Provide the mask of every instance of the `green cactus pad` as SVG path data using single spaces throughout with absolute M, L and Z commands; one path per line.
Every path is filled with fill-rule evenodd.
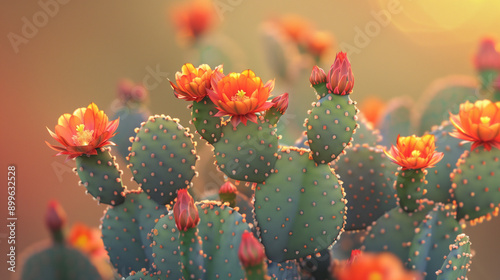
M 252 201 L 245 195 L 240 192 L 239 191 L 236 195 L 235 203 L 235 207 L 232 207 L 236 210 L 245 218 L 247 223 L 249 224 L 253 224 L 254 219 L 253 218 L 253 209 L 254 209 Z M 204 197 L 203 200 L 213 200 L 217 201 L 218 200 L 222 202 L 222 201 L 219 196 L 219 194 L 215 194 Z M 240 184 L 236 185 L 239 186 Z
M 189 129 L 185 128 L 179 124 L 179 121 L 163 115 L 151 116 L 147 122 L 141 124 L 141 128 L 137 130 L 137 134 L 133 141 L 128 159 L 130 163 L 128 167 L 131 169 L 134 179 L 151 198 L 159 204 L 163 205 L 171 203 L 176 197 L 178 189 L 186 188 L 195 174 L 194 168 L 197 158 L 195 150 L 195 144 L 192 140 L 193 136 L 189 133 Z
M 427 215 L 415 231 L 416 233 L 411 244 L 408 262 L 408 267 L 412 269 L 420 272 L 424 275 L 426 280 L 432 280 L 436 279 L 436 271 L 440 269 L 442 264 L 442 260 L 449 254 L 449 245 L 452 244 L 457 235 L 461 234 L 462 230 L 456 219 L 456 210 L 450 205 L 444 205 L 438 202 L 434 207 Z
M 215 143 L 219 139 L 222 132 L 222 122 L 220 117 L 213 117 L 218 111 L 213 103 L 207 95 L 205 98 L 198 102 L 194 101 L 192 107 L 192 121 L 195 126 L 198 133 L 207 141 L 211 144 Z
M 443 121 L 449 119 L 450 112 L 453 114 L 457 114 L 459 110 L 459 105 L 467 100 L 472 101 L 477 100 L 476 94 L 477 88 L 477 83 L 473 77 L 463 76 L 451 76 L 436 81 L 428 88 L 419 101 L 414 115 L 418 125 L 417 134 L 421 135 L 428 131 L 430 131 L 433 126 L 438 125 Z
M 93 279 L 98 280 L 102 279 L 96 268 L 94 267 L 89 259 L 79 251 L 63 244 L 55 244 L 55 245 L 31 256 L 25 262 L 21 277 L 22 280 L 64 280 L 68 279 L 83 280 Z
M 268 260 L 267 264 L 268 268 L 268 275 L 273 278 L 271 279 L 282 280 L 297 280 L 301 279 L 298 271 L 299 267 L 296 261 L 294 260 L 286 261 L 281 263 L 273 262 L 269 260 Z
M 110 147 L 104 147 L 97 150 L 98 155 L 83 155 L 76 158 L 76 170 L 77 174 L 80 178 L 80 185 L 85 186 L 88 192 L 100 203 L 112 205 L 118 205 L 124 202 L 124 198 L 123 193 L 125 189 L 122 184 L 121 177 L 122 173 L 115 161 L 115 157 L 110 154 Z
M 261 117 L 256 124 L 248 120 L 246 125 L 240 123 L 236 128 L 230 123 L 223 126 L 222 135 L 219 141 L 214 144 L 214 153 L 216 157 L 216 161 L 221 171 L 231 178 L 237 180 L 256 182 L 263 182 L 270 174 L 276 161 L 276 154 L 278 147 L 278 139 L 273 126 L 265 122 Z
M 500 204 L 500 190 L 499 186 L 500 176 L 500 149 L 494 148 L 489 151 L 485 150 L 482 146 L 470 152 L 466 151 L 457 162 L 457 167 L 451 175 L 453 192 L 453 198 L 456 202 L 458 207 L 457 215 L 459 219 L 471 220 L 475 220 L 479 221 L 492 215 L 497 215 Z
M 329 247 L 338 237 L 344 227 L 346 206 L 345 195 L 336 175 L 328 165 L 319 165 L 314 162 L 308 150 L 287 147 L 283 147 L 278 153 L 278 159 L 273 173 L 264 183 L 256 185 L 255 192 L 255 217 L 262 242 L 266 249 L 266 254 L 269 259 L 276 262 L 304 257 Z
M 176 226 L 173 213 L 169 211 L 169 215 L 166 215 L 158 220 L 152 231 L 152 235 L 150 237 L 152 240 L 152 251 L 153 263 L 151 267 L 166 279 L 182 279 L 180 251 L 179 248 L 179 232 Z
M 250 230 L 245 218 L 232 208 L 219 202 L 209 201 L 203 201 L 196 204 L 199 210 L 200 222 L 198 226 L 199 235 L 203 243 L 203 252 L 205 256 L 204 268 L 206 269 L 206 279 L 243 279 L 245 274 L 239 262 L 238 253 L 239 246 L 243 232 Z
M 315 162 L 320 163 L 328 163 L 337 158 L 352 141 L 352 136 L 357 126 L 356 119 L 357 109 L 355 105 L 356 103 L 350 99 L 349 95 L 337 95 L 329 94 L 313 104 L 313 109 L 309 111 L 309 117 L 305 122 L 305 126 L 307 130 L 307 135 L 310 148 Z
M 167 208 L 158 204 L 149 198 L 147 194 L 141 191 L 133 191 L 127 193 L 125 197 L 125 202 L 117 206 L 108 208 L 103 217 L 101 226 L 103 242 L 110 257 L 110 261 L 122 276 L 127 275 L 133 271 L 138 271 L 144 268 L 151 272 L 151 260 L 152 252 L 151 245 L 152 241 L 148 239 L 148 235 L 156 224 L 156 220 L 162 215 L 167 213 Z
M 407 97 L 398 97 L 389 101 L 384 112 L 379 121 L 378 126 L 380 133 L 383 137 L 380 143 L 381 145 L 386 147 L 390 147 L 392 143 L 395 143 L 398 135 L 404 136 L 408 136 L 412 134 L 412 127 L 411 118 L 412 112 L 413 100 Z
M 407 262 L 411 244 L 415 235 L 415 230 L 419 225 L 426 215 L 433 207 L 433 205 L 421 205 L 418 211 L 409 213 L 398 207 L 395 208 L 387 212 L 371 225 L 367 229 L 367 234 L 364 238 L 361 249 L 366 251 L 377 252 L 389 251 L 399 257 L 403 263 Z
M 179 249 L 181 253 L 181 269 L 185 280 L 186 279 L 196 279 L 200 280 L 204 279 L 204 272 L 206 272 L 204 265 L 204 254 L 202 248 L 202 240 L 198 234 L 198 230 L 195 226 L 195 228 L 191 228 L 184 231 L 179 231 Z
M 397 201 L 393 187 L 394 175 L 391 167 L 390 161 L 383 152 L 380 147 L 374 148 L 364 145 L 363 146 L 356 144 L 350 149 L 338 160 L 334 166 L 336 172 L 342 181 L 346 196 L 348 209 L 345 230 L 355 230 L 364 229 L 386 212 L 397 206 Z
M 428 172 L 425 178 L 427 181 L 426 187 L 427 193 L 422 197 L 435 202 L 450 203 L 451 201 L 451 194 L 452 184 L 450 176 L 456 166 L 456 164 L 463 152 L 470 148 L 471 145 L 463 144 L 461 140 L 449 135 L 449 132 L 453 131 L 454 127 L 450 122 L 444 122 L 441 126 L 435 128 L 431 133 L 431 134 L 435 135 L 436 151 L 439 152 L 443 152 L 445 155 L 442 160 L 435 164 L 435 168 L 428 169 Z
M 428 171 L 424 169 L 414 169 L 402 170 L 401 166 L 396 173 L 397 178 L 394 183 L 394 187 L 396 190 L 397 195 L 399 204 L 401 208 L 408 212 L 412 212 L 418 209 L 420 205 L 420 202 L 424 197 L 426 185 L 425 177 Z
M 166 279 L 166 278 L 160 275 L 157 275 L 157 273 L 152 273 L 145 270 L 147 269 L 142 269 L 141 271 L 135 272 L 131 272 L 129 276 L 123 279 L 126 280 L 161 280 Z M 176 278 L 179 279 L 183 279 L 181 278 Z
M 200 222 L 198 225 L 198 235 L 201 239 L 204 258 L 203 263 L 205 279 L 243 279 L 245 275 L 238 258 L 238 250 L 241 240 L 241 236 L 244 231 L 251 231 L 243 216 L 230 207 L 219 202 L 211 201 L 202 201 L 196 203 L 199 212 Z M 173 279 L 178 279 L 182 274 L 180 268 L 179 232 L 176 228 L 172 210 L 168 215 L 160 219 L 154 228 L 152 236 L 153 242 L 154 264 L 159 274 L 168 276 Z M 174 270 L 178 267 L 178 271 Z
M 116 148 L 123 159 L 128 156 L 129 152 L 128 148 L 130 147 L 130 137 L 135 137 L 135 128 L 140 126 L 141 123 L 147 120 L 150 114 L 149 110 L 144 107 L 146 106 L 134 107 L 123 106 L 117 110 L 115 114 L 112 119 L 120 119 L 119 125 L 116 131 L 116 135 L 111 139 L 117 146 Z
M 450 253 L 446 257 L 443 264 L 441 268 L 436 272 L 437 276 L 436 280 L 461 279 L 467 279 L 466 274 L 470 269 L 472 255 L 471 252 L 469 237 L 464 234 L 461 234 L 456 237 L 454 244 L 449 245 Z

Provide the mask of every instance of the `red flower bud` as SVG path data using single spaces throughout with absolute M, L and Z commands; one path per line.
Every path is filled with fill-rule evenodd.
M 54 200 L 51 200 L 48 205 L 48 208 L 46 213 L 45 220 L 47 227 L 52 231 L 58 231 L 62 229 L 66 222 L 66 214 L 64 210 L 58 201 Z
M 265 258 L 265 254 L 264 249 L 262 245 L 254 236 L 251 232 L 244 232 L 242 235 L 242 240 L 238 252 L 238 256 L 240 260 L 244 267 L 249 267 L 257 265 L 262 264 Z
M 197 207 L 195 206 L 194 201 L 190 194 L 189 194 L 187 189 L 180 189 L 178 191 L 176 203 L 174 204 L 173 211 L 174 217 L 178 230 L 182 231 L 186 231 L 191 228 L 196 227 L 200 220 Z
M 480 44 L 479 49 L 474 58 L 474 64 L 477 70 L 488 70 L 495 69 L 500 70 L 500 53 L 497 51 L 495 46 L 496 44 L 494 40 L 490 38 L 484 38 Z
M 327 78 L 327 87 L 330 93 L 341 95 L 347 95 L 351 93 L 353 88 L 354 82 L 354 77 L 352 72 L 351 65 L 347 57 L 347 54 L 343 52 L 339 52 L 336 57 L 334 64 L 330 68 Z
M 322 83 L 326 83 L 327 79 L 327 77 L 323 69 L 317 66 L 314 66 L 311 73 L 310 80 L 311 85 L 317 85 Z
M 236 186 L 229 181 L 227 181 L 221 186 L 219 190 L 219 194 L 235 194 L 237 193 L 237 189 Z
M 275 108 L 282 114 L 284 114 L 288 107 L 288 93 L 284 93 L 272 99 L 273 106 L 271 106 Z

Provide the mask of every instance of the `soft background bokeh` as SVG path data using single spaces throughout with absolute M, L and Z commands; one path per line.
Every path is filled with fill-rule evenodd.
M 6 244 L 6 185 L 7 165 L 16 165 L 17 186 L 16 203 L 17 210 L 16 247 L 18 256 L 32 244 L 49 237 L 42 220 L 48 200 L 54 198 L 59 200 L 67 212 L 70 224 L 79 221 L 97 227 L 104 208 L 84 194 L 84 188 L 77 185 L 78 179 L 71 171 L 75 162 L 65 162 L 63 157 L 52 157 L 55 153 L 45 145 L 44 140 L 50 140 L 45 127 L 53 129 L 59 115 L 94 102 L 107 111 L 115 95 L 118 79 L 126 77 L 140 83 L 157 69 L 171 80 L 184 62 L 196 62 L 197 53 L 178 43 L 175 31 L 168 17 L 168 9 L 175 1 L 71 1 L 59 7 L 59 11 L 24 44 L 19 45 L 19 53 L 15 52 L 8 39 L 8 33 L 22 34 L 24 16 L 32 23 L 33 15 L 42 10 L 37 1 L 2 1 L 0 33 L 0 87 L 2 99 L 1 118 L 1 182 L 0 267 L 3 275 L 8 275 L 5 270 Z M 226 72 L 251 68 L 265 80 L 274 78 L 265 58 L 261 32 L 261 22 L 273 16 L 289 13 L 295 13 L 311 20 L 317 28 L 332 32 L 336 39 L 337 51 L 341 45 L 349 54 L 356 80 L 352 98 L 361 102 L 366 96 L 375 95 L 385 100 L 395 96 L 406 95 L 416 100 L 433 80 L 452 74 L 474 75 L 471 59 L 480 38 L 486 35 L 500 37 L 500 4 L 493 1 L 472 0 L 468 1 L 434 0 L 310 1 L 288 0 L 216 0 L 228 9 L 220 12 L 222 16 L 216 18 L 217 25 L 207 37 L 228 52 L 233 61 L 225 63 Z M 469 279 L 498 279 L 498 255 L 500 244 L 496 238 L 500 225 L 500 217 L 492 221 L 466 229 L 476 253 Z M 167 79 L 163 76 L 150 81 L 150 107 L 153 114 L 167 114 L 180 118 L 183 124 L 188 125 L 189 110 L 185 109 L 187 103 L 174 98 Z M 281 85 L 289 91 L 291 100 L 292 123 L 301 124 L 308 104 L 315 99 L 311 90 L 299 90 Z M 376 28 L 375 15 L 388 9 L 389 5 L 397 5 L 402 12 L 391 14 L 391 21 Z M 371 35 L 360 45 L 358 29 L 372 28 Z M 309 75 L 301 75 L 294 83 L 307 88 Z M 130 189 L 136 186 L 127 180 Z M 327 68 L 331 61 L 321 63 Z M 358 49 L 348 49 L 348 44 Z

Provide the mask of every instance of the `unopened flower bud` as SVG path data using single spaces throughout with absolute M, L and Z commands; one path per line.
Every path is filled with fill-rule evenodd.
M 238 256 L 240 260 L 244 267 L 249 267 L 257 265 L 262 264 L 265 258 L 265 254 L 264 249 L 262 245 L 254 236 L 251 232 L 243 232 L 241 242 L 238 252 Z
M 350 63 L 347 57 L 347 54 L 343 52 L 339 52 L 337 55 L 334 63 L 331 67 L 327 76 L 327 87 L 330 93 L 338 95 L 347 95 L 351 93 L 353 88 L 354 83 L 354 79 Z
M 195 206 L 194 201 L 187 189 L 178 189 L 177 200 L 175 204 L 174 203 L 173 211 L 175 222 L 178 230 L 182 231 L 186 231 L 191 228 L 196 227 L 200 220 L 197 207 Z
M 326 83 L 327 81 L 327 77 L 323 69 L 317 66 L 314 66 L 312 70 L 311 75 L 309 80 L 311 84 L 312 85 L 314 86 L 322 83 Z

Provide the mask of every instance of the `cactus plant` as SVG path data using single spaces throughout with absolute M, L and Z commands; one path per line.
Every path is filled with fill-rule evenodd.
M 411 135 L 411 105 L 401 102 L 389 107 L 379 127 L 384 140 L 361 116 L 358 120 L 356 102 L 350 98 L 355 80 L 346 53 L 339 53 L 328 74 L 317 66 L 312 69 L 310 81 L 318 100 L 312 106 L 301 137 L 294 146 L 286 146 L 290 139 L 283 140 L 276 132 L 282 116 L 286 113 L 290 96 L 286 93 L 273 97 L 274 80 L 264 83 L 252 70 L 224 75 L 222 67 L 184 65 L 171 84 L 176 97 L 191 102 L 192 122 L 198 135 L 212 147 L 216 165 L 226 176 L 218 195 L 202 194 L 207 200 L 195 201 L 188 192 L 197 188 L 191 181 L 197 174 L 195 167 L 198 157 L 193 136 L 177 119 L 163 115 L 151 116 L 134 130 L 126 162 L 141 190 L 127 190 L 121 181 L 121 171 L 114 161 L 109 139 L 114 135 L 119 120 L 111 121 L 93 104 L 61 117 L 55 132 L 50 133 L 64 147 L 49 146 L 76 161 L 76 172 L 87 189 L 99 202 L 109 204 L 101 223 L 102 237 L 112 263 L 118 273 L 127 279 L 295 279 L 311 277 L 334 280 L 336 267 L 347 273 L 357 265 L 354 257 L 346 262 L 348 251 L 359 248 L 366 252 L 368 262 L 379 260 L 371 252 L 385 252 L 380 259 L 391 259 L 394 269 L 400 269 L 397 259 L 411 272 L 403 275 L 418 275 L 425 279 L 464 278 L 470 266 L 470 242 L 462 233 L 463 223 L 486 220 L 497 214 L 500 201 L 496 187 L 500 137 L 498 132 L 500 103 L 485 100 L 461 104 L 447 123 L 422 136 Z M 428 112 L 442 113 L 435 103 Z M 227 179 L 237 180 L 233 186 Z M 245 196 L 238 192 L 244 187 Z M 461 141 L 473 142 L 470 146 Z

